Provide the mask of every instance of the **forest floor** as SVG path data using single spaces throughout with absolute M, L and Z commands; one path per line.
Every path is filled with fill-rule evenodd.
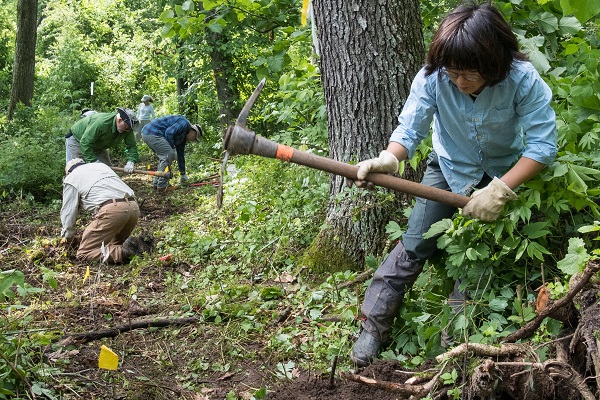
M 307 307 L 290 308 L 295 294 L 290 281 L 286 301 L 272 301 L 270 308 L 262 305 L 245 315 L 244 305 L 253 307 L 248 296 L 224 297 L 244 304 L 228 304 L 241 313 L 211 314 L 205 305 L 210 303 L 205 286 L 219 286 L 226 279 L 239 279 L 239 288 L 273 288 L 274 281 L 253 282 L 235 273 L 238 267 L 233 259 L 229 276 L 205 274 L 207 266 L 187 258 L 185 249 L 176 257 L 170 258 L 166 226 L 173 230 L 170 218 L 184 212 L 197 213 L 189 199 L 196 188 L 187 187 L 165 194 L 154 193 L 148 176 L 133 175 L 122 178 L 134 189 L 142 213 L 133 235 L 150 234 L 159 242 L 154 251 L 121 265 L 106 265 L 99 262 L 83 263 L 75 259 L 76 247 L 61 247 L 58 243 L 60 228 L 60 204 L 0 207 L 0 270 L 6 273 L 12 270 L 23 272 L 29 295 L 11 299 L 11 306 L 4 304 L 0 317 L 6 330 L 0 338 L 13 338 L 15 343 L 35 343 L 27 351 L 36 368 L 24 381 L 24 388 L 34 382 L 45 382 L 54 396 L 39 395 L 37 399 L 124 399 L 255 400 L 364 399 L 369 397 L 380 400 L 410 398 L 398 385 L 409 378 L 429 380 L 417 398 L 422 398 L 433 388 L 437 399 L 458 398 L 447 390 L 460 384 L 463 398 L 476 399 L 483 397 L 474 393 L 502 393 L 497 399 L 541 400 L 556 399 L 594 399 L 600 379 L 593 371 L 600 370 L 597 312 L 600 284 L 594 282 L 581 296 L 585 301 L 578 301 L 582 321 L 561 339 L 553 341 L 555 359 L 534 362 L 522 354 L 536 355 L 529 343 L 482 348 L 471 343 L 464 351 L 463 363 L 445 364 L 446 370 L 466 371 L 478 362 L 472 351 L 482 360 L 467 382 L 463 376 L 438 379 L 442 370 L 427 363 L 418 368 L 422 376 L 407 370 L 398 362 L 380 360 L 362 370 L 356 370 L 348 358 L 348 352 L 358 330 L 358 322 L 307 318 Z M 100 369 L 98 363 L 102 345 L 119 355 L 118 369 L 114 370 Z M 216 197 L 216 187 L 202 186 L 202 196 Z M 79 235 L 92 216 L 82 214 L 78 223 Z M 352 283 L 356 302 L 360 301 L 360 284 Z M 588 280 L 600 267 L 596 262 L 589 267 Z M 480 382 L 501 382 L 499 387 L 482 387 Z M 174 235 L 186 234 L 175 222 Z M 31 387 L 21 398 L 34 398 Z M 287 346 L 278 342 L 280 336 L 288 336 Z M 525 332 L 518 338 L 527 338 L 537 327 Z M 337 360 L 326 365 L 332 354 L 338 354 Z M 202 291 L 203 301 L 193 297 Z M 501 371 L 493 363 L 504 364 Z
M 75 258 L 76 247 L 63 248 L 56 245 L 60 230 L 60 216 L 58 212 L 40 214 L 24 209 L 20 211 L 2 212 L 3 225 L 0 229 L 0 261 L 3 270 L 14 268 L 25 273 L 25 281 L 34 287 L 49 288 L 33 296 L 36 301 L 24 300 L 24 310 L 16 309 L 3 317 L 11 319 L 28 318 L 26 335 L 39 339 L 42 335 L 48 343 L 39 362 L 48 365 L 45 382 L 63 399 L 260 399 L 362 399 L 369 397 L 382 400 L 401 398 L 391 393 L 337 377 L 333 382 L 328 374 L 295 368 L 287 379 L 276 373 L 277 354 L 265 351 L 267 335 L 248 335 L 243 342 L 230 343 L 227 324 L 198 323 L 194 318 L 200 310 L 190 309 L 185 318 L 180 315 L 187 302 L 186 294 L 178 297 L 169 296 L 165 282 L 177 273 L 186 276 L 193 275 L 200 267 L 183 261 L 173 262 L 160 261 L 161 254 L 152 254 L 134 265 L 109 265 L 82 263 Z M 161 221 L 179 210 L 180 203 L 177 199 L 192 188 L 183 188 L 165 195 L 153 192 L 146 176 L 128 176 L 123 179 L 135 190 L 141 210 L 140 220 L 133 234 L 160 231 Z M 361 372 L 364 376 L 393 382 L 401 367 L 392 361 L 380 361 Z M 118 370 L 98 369 L 99 352 L 103 344 L 120 356 Z M 241 357 L 230 357 L 232 347 L 243 348 Z M 89 221 L 90 215 L 80 215 L 79 231 Z M 55 280 L 55 288 L 49 289 L 50 276 Z M 178 324 L 168 319 L 179 315 Z M 132 324 L 143 321 L 136 330 Z M 168 321 L 162 327 L 159 321 Z

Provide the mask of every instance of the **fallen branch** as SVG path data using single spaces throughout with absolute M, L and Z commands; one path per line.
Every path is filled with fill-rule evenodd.
M 445 353 L 439 355 L 435 358 L 438 363 L 442 362 L 444 359 L 456 357 L 470 351 L 479 356 L 493 357 L 513 355 L 527 352 L 529 348 L 523 345 L 517 344 L 504 344 L 500 346 L 496 346 L 477 343 L 470 343 L 468 344 L 462 344 Z
M 571 302 L 574 297 L 585 285 L 589 280 L 600 268 L 600 263 L 593 262 L 589 262 L 580 279 L 576 284 L 572 286 L 567 294 L 562 298 L 558 300 L 550 306 L 543 309 L 539 313 L 535 318 L 523 326 L 518 330 L 505 337 L 504 342 L 509 343 L 513 343 L 520 339 L 527 338 L 534 334 L 534 333 L 546 317 L 569 302 Z
M 146 319 L 132 322 L 128 324 L 119 325 L 112 328 L 80 334 L 66 335 L 58 344 L 64 346 L 75 342 L 80 342 L 84 343 L 102 338 L 115 337 L 122 333 L 137 329 L 155 327 L 177 326 L 196 323 L 200 320 L 198 316 L 181 318 L 168 319 L 170 318 L 160 318 Z

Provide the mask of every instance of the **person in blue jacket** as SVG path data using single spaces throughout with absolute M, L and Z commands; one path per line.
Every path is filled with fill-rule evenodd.
M 199 125 L 190 123 L 185 117 L 178 115 L 168 115 L 153 120 L 142 128 L 142 139 L 155 153 L 159 160 L 157 171 L 165 171 L 168 166 L 171 172 L 171 164 L 177 158 L 178 167 L 180 174 L 180 185 L 185 183 L 189 180 L 186 173 L 185 156 L 185 147 L 188 142 L 197 141 L 198 137 L 202 135 L 202 131 Z M 159 191 L 170 191 L 177 188 L 177 186 L 170 186 L 168 178 L 155 176 L 153 182 L 155 189 Z
M 421 141 L 432 132 L 433 150 L 429 156 L 422 184 L 472 197 L 462 211 L 463 215 L 486 221 L 496 221 L 507 202 L 517 199 L 514 190 L 554 161 L 557 151 L 557 131 L 551 90 L 518 47 L 517 39 L 499 11 L 489 4 L 459 6 L 444 19 L 433 38 L 424 66 L 413 80 L 408 98 L 398 118 L 399 124 L 392 133 L 388 146 L 378 157 L 358 163 L 357 186 L 367 187 L 369 172 L 397 174 L 399 161 L 412 157 Z M 417 198 L 402 239 L 378 268 L 367 291 L 362 306 L 361 331 L 349 357 L 359 366 L 367 366 L 379 353 L 381 347 L 390 341 L 391 328 L 404 296 L 422 271 L 424 263 L 437 251 L 436 238 L 424 239 L 423 235 L 436 222 L 453 216 L 457 208 L 434 201 Z

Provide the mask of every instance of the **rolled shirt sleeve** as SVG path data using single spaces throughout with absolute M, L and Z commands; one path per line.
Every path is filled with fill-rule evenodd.
M 61 225 L 62 223 L 61 237 L 68 239 L 75 237 L 76 227 L 76 222 L 79 209 L 79 195 L 76 188 L 69 184 L 65 183 L 63 187 L 63 202 L 61 210 Z

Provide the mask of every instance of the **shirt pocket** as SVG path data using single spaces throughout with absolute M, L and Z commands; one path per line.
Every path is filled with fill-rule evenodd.
M 514 108 L 506 108 L 502 109 L 492 108 L 486 115 L 484 121 L 484 129 L 489 130 L 491 134 L 498 133 L 505 134 L 510 133 L 514 134 L 516 131 L 516 120 L 517 116 Z

